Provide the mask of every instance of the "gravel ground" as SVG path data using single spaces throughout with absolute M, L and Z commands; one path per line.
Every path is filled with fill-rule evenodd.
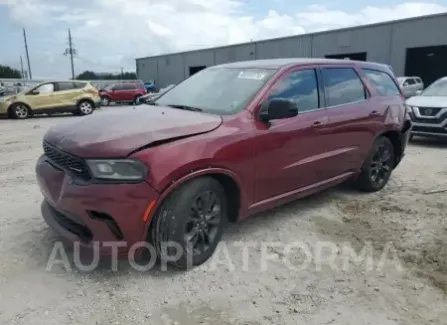
M 157 267 L 147 272 L 139 272 L 123 261 L 116 272 L 105 262 L 91 272 L 83 272 L 76 268 L 69 254 L 72 270 L 66 270 L 63 265 L 55 265 L 49 270 L 45 268 L 53 247 L 60 239 L 44 222 L 40 214 L 41 195 L 35 181 L 34 164 L 41 152 L 41 138 L 50 126 L 78 117 L 36 117 L 25 121 L 0 120 L 0 135 L 2 140 L 0 166 L 1 205 L 0 218 L 0 324 L 153 324 L 157 325 L 228 324 L 376 324 L 380 325 L 397 324 L 447 324 L 447 225 L 445 218 L 447 192 L 439 192 L 447 189 L 447 144 L 417 140 L 409 146 L 404 160 L 394 173 L 388 186 L 378 194 L 361 194 L 343 186 L 253 217 L 228 228 L 214 259 L 188 272 L 162 271 Z M 238 242 L 251 242 L 246 258 Z M 364 259 L 349 257 L 349 247 L 360 255 L 365 252 Z M 303 248 L 289 250 L 295 243 Z

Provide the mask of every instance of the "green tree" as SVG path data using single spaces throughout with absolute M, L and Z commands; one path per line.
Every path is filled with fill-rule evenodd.
M 20 71 L 16 69 L 4 65 L 0 65 L 0 78 L 8 78 L 21 79 L 22 77 Z
M 78 75 L 75 79 L 80 80 L 117 80 L 122 79 L 129 80 L 133 80 L 137 79 L 136 73 L 132 72 L 124 72 L 123 74 L 119 73 L 115 74 L 109 73 L 96 73 L 92 71 L 87 70 Z

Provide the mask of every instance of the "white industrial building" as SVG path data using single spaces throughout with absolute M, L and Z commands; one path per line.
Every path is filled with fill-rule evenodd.
M 335 30 L 253 42 L 241 44 L 170 54 L 140 58 L 136 58 L 136 68 L 138 77 L 143 80 L 155 80 L 159 87 L 177 83 L 206 67 L 224 63 L 249 60 L 275 58 L 298 57 L 335 58 L 346 58 L 379 62 L 391 65 L 398 76 L 409 75 L 416 75 L 421 77 L 427 85 L 439 77 L 447 75 L 447 13 L 439 14 L 375 24 Z

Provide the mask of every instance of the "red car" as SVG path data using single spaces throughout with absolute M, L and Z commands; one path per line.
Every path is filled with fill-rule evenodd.
M 147 94 L 147 90 L 142 82 L 125 82 L 121 83 L 118 83 L 107 86 L 106 88 L 100 91 L 101 101 L 101 106 L 109 106 L 111 102 L 120 103 L 127 103 L 136 104 L 141 96 Z
M 394 76 L 388 66 L 374 63 L 339 60 L 296 58 L 238 62 L 208 68 L 190 77 L 157 99 L 151 109 L 140 106 L 128 111 L 123 110 L 94 115 L 51 128 L 43 138 L 44 152 L 36 166 L 38 183 L 45 198 L 42 207 L 44 219 L 60 234 L 89 248 L 96 242 L 118 242 L 122 244 L 118 253 L 125 253 L 141 240 L 151 243 L 160 257 L 181 268 L 201 264 L 211 256 L 219 241 L 226 221 L 235 222 L 253 214 L 334 186 L 347 180 L 355 180 L 361 190 L 369 192 L 379 191 L 386 185 L 393 170 L 402 159 L 409 136 L 411 124 L 403 98 Z M 176 243 L 181 252 L 173 262 L 171 250 L 162 249 L 167 242 Z M 102 246 L 101 254 L 111 254 L 110 248 Z

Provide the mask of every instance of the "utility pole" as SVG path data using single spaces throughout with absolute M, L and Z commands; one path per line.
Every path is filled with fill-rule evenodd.
M 68 29 L 68 43 L 69 47 L 65 50 L 64 55 L 70 55 L 71 69 L 72 78 L 73 80 L 75 79 L 74 66 L 74 62 L 73 57 L 76 53 L 76 49 L 73 46 L 72 38 L 70 29 Z
M 21 72 L 22 79 L 26 79 L 25 76 L 24 72 L 23 63 L 22 56 L 20 56 Z
M 30 62 L 28 49 L 27 42 L 26 33 L 24 28 L 23 27 L 23 32 L 25 48 L 27 60 L 28 69 L 29 79 L 32 79 L 32 75 Z
M 121 80 L 125 79 L 124 78 L 124 75 L 123 68 L 121 68 Z

